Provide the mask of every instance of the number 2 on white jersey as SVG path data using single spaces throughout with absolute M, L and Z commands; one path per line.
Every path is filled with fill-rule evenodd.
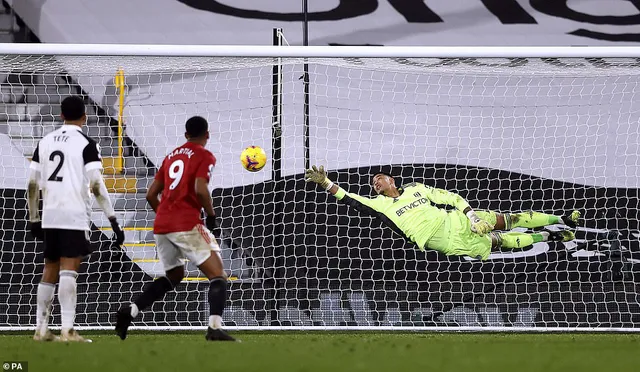
M 170 166 L 168 172 L 169 177 L 174 181 L 170 184 L 169 189 L 171 190 L 175 189 L 178 185 L 183 175 L 184 169 L 184 164 L 183 160 L 175 160 Z

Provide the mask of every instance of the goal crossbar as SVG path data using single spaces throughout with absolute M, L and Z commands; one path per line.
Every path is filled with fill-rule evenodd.
M 295 58 L 460 58 L 624 58 L 640 58 L 640 47 L 635 46 L 573 47 L 540 46 L 528 47 L 460 47 L 448 47 L 394 46 L 383 47 L 369 46 L 273 46 L 251 45 L 165 45 L 109 44 L 31 44 L 13 43 L 11 44 L 0 44 L 0 54 L 13 55 L 55 55 L 78 56 L 142 56 L 205 57 L 252 57 L 259 58 L 272 57 Z

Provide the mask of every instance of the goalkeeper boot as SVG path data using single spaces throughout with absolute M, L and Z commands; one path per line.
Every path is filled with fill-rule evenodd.
M 221 329 L 216 329 L 209 327 L 208 328 L 206 338 L 207 341 L 230 341 L 234 342 L 237 340 L 231 336 Z
M 567 226 L 571 228 L 575 228 L 578 224 L 581 214 L 578 210 L 573 210 L 570 214 L 562 216 L 561 219 L 563 223 Z
M 81 336 L 72 328 L 67 330 L 63 329 L 61 332 L 61 337 L 60 335 L 59 341 L 64 342 L 74 342 L 91 343 L 92 341 Z
M 563 230 L 559 231 L 547 231 L 549 232 L 549 236 L 548 240 L 550 241 L 565 242 L 571 241 L 575 239 L 575 235 L 572 231 L 566 230 Z
M 133 318 L 131 314 L 131 309 L 130 305 L 120 309 L 116 314 L 116 324 L 115 328 L 116 334 L 122 339 L 120 340 L 125 340 L 127 336 L 127 332 L 132 322 Z
M 59 337 L 55 335 L 48 329 L 47 329 L 45 334 L 43 336 L 40 332 L 40 330 L 36 330 L 35 335 L 34 333 L 33 339 L 36 341 L 41 341 L 45 342 L 54 341 L 58 341 Z

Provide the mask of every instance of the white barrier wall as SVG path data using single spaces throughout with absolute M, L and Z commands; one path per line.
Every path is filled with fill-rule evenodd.
M 329 1 L 309 1 L 311 45 L 345 44 L 412 45 L 600 45 L 625 42 L 640 43 L 640 10 L 629 1 L 609 0 L 538 2 L 523 0 L 507 0 L 487 7 L 477 0 L 405 0 L 402 9 L 396 9 L 386 0 L 368 0 L 358 1 L 333 0 Z M 13 5 L 18 13 L 43 42 L 104 43 L 213 44 L 271 44 L 271 28 L 282 27 L 291 45 L 302 44 L 301 21 L 301 2 L 297 0 L 246 0 L 241 2 L 228 0 L 67 0 L 63 1 L 15 0 Z

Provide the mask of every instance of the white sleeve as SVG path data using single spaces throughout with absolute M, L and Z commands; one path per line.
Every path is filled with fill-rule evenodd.
M 38 144 L 35 149 L 33 154 L 32 157 L 29 167 L 31 170 L 40 171 L 42 167 L 40 163 L 39 144 Z
M 87 171 L 87 175 L 89 179 L 91 189 L 98 203 L 108 218 L 114 217 L 115 213 L 111 202 L 109 196 L 108 191 L 104 182 L 100 169 L 93 169 Z
M 102 170 L 102 160 L 100 154 L 100 149 L 99 145 L 95 142 L 91 140 L 85 147 L 83 151 L 83 158 L 86 172 L 89 172 L 93 170 Z

